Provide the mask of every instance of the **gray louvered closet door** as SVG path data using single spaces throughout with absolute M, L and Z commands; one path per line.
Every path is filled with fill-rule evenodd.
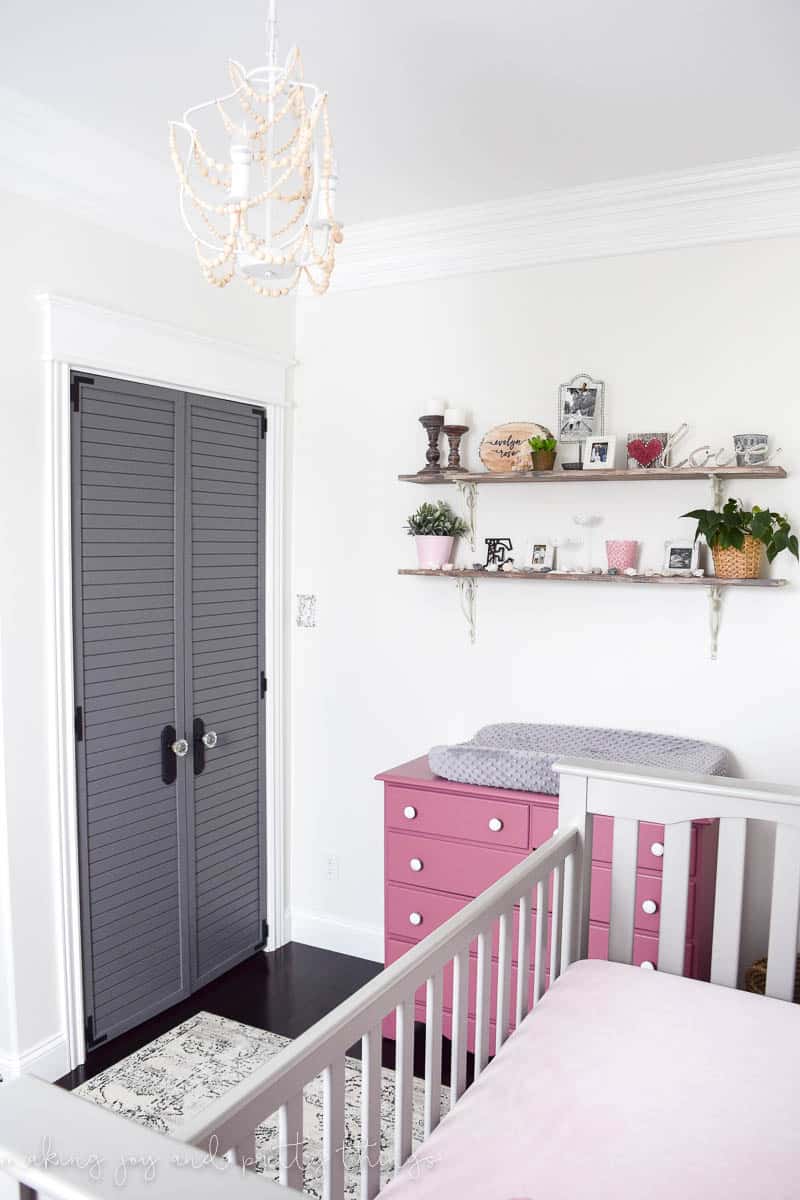
M 191 467 L 187 482 L 186 580 L 188 592 L 186 630 L 187 693 L 192 697 L 195 761 L 189 784 L 193 796 L 189 805 L 192 903 L 192 951 L 194 976 L 201 985 L 244 958 L 264 939 L 264 724 L 262 719 L 264 490 L 264 414 L 230 402 L 190 396 L 187 408 L 187 434 Z M 216 743 L 206 748 L 201 737 Z
M 261 414 L 234 404 L 96 377 L 73 386 L 73 524 L 76 723 L 85 1002 L 89 1045 L 113 1036 L 166 1008 L 252 952 L 264 937 L 264 727 L 260 684 L 263 662 L 264 445 Z M 173 751 L 182 737 L 189 745 L 184 758 Z

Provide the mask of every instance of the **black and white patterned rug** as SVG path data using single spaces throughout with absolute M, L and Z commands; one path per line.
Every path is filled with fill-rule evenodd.
M 75 1089 L 78 1096 L 111 1109 L 132 1120 L 180 1139 L 182 1125 L 264 1064 L 288 1044 L 290 1039 L 203 1011 Z M 345 1061 L 345 1137 L 343 1150 L 346 1173 L 345 1197 L 358 1197 L 360 1153 L 361 1062 L 347 1057 Z M 305 1193 L 313 1197 L 322 1196 L 322 1079 L 320 1075 L 304 1089 L 304 1137 Z M 391 1069 L 382 1070 L 381 1141 L 381 1177 L 384 1184 L 392 1174 L 395 1074 Z M 277 1118 L 271 1118 L 256 1130 L 256 1170 L 278 1180 Z M 415 1078 L 413 1092 L 413 1135 L 415 1149 L 423 1141 L 424 1083 Z M 442 1115 L 449 1109 L 449 1089 L 442 1088 Z

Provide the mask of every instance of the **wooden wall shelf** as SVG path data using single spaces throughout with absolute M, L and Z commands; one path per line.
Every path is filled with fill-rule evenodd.
M 456 485 L 466 505 L 470 551 L 476 553 L 477 495 L 480 484 L 565 484 L 702 480 L 710 483 L 713 508 L 719 511 L 722 507 L 725 481 L 745 479 L 785 479 L 788 473 L 782 466 L 748 466 L 659 468 L 640 470 L 619 469 L 566 471 L 559 469 L 544 472 L 524 471 L 502 473 L 460 471 L 422 472 L 397 476 L 400 481 L 431 486 Z M 721 619 L 723 592 L 733 588 L 778 589 L 788 582 L 784 579 L 725 579 L 712 576 L 610 575 L 558 571 L 546 572 L 526 570 L 512 572 L 476 570 L 459 568 L 449 571 L 409 568 L 398 571 L 402 575 L 449 578 L 456 580 L 463 613 L 467 621 L 472 643 L 476 637 L 476 600 L 478 579 L 502 579 L 507 581 L 534 580 L 539 583 L 602 583 L 616 585 L 663 585 L 667 587 L 706 588 L 709 597 L 710 657 L 716 660 Z
M 632 576 L 622 574 L 614 575 L 571 572 L 524 570 L 509 572 L 455 568 L 447 571 L 439 569 L 405 568 L 398 571 L 400 575 L 439 577 L 447 579 L 478 579 L 514 581 L 531 580 L 541 583 L 565 582 L 602 583 L 614 585 L 627 585 L 634 584 L 722 588 L 740 587 L 755 588 L 775 588 L 785 586 L 788 581 L 780 578 L 736 579 L 707 576 L 700 577 L 674 575 L 668 576 L 639 574 Z
M 778 479 L 786 478 L 786 471 L 782 466 L 765 466 L 710 468 L 659 468 L 643 470 L 614 469 L 608 470 L 593 469 L 574 471 L 559 469 L 539 472 L 523 471 L 496 473 L 486 471 L 470 472 L 454 472 L 402 474 L 397 477 L 401 481 L 433 486 L 458 484 L 585 483 L 614 482 L 651 482 L 659 480 L 697 480 Z

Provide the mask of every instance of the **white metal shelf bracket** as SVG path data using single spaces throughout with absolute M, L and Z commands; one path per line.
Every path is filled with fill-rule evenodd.
M 476 527 L 477 505 L 477 484 L 473 482 L 468 482 L 456 480 L 457 487 L 465 503 L 467 515 L 467 521 L 469 528 L 469 543 L 471 552 L 476 553 Z
M 458 578 L 456 581 L 459 595 L 459 599 L 462 612 L 467 622 L 469 633 L 470 643 L 474 645 L 476 641 L 476 616 L 477 582 L 476 578 Z
M 723 503 L 724 489 L 724 479 L 716 474 L 711 474 L 710 479 L 712 494 L 712 505 L 715 511 L 721 511 Z
M 709 589 L 709 617 L 710 639 L 710 659 L 715 662 L 718 657 L 718 647 L 722 613 L 722 587 L 713 584 Z

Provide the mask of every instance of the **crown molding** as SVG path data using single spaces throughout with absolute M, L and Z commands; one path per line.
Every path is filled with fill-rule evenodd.
M 491 271 L 500 271 L 595 258 L 765 238 L 800 235 L 800 151 L 784 155 L 726 163 L 687 172 L 675 172 L 540 193 L 504 202 L 471 205 L 352 226 L 346 233 L 330 288 L 337 292 Z
M 703 168 L 548 191 L 506 201 L 461 206 L 348 226 L 330 289 L 332 293 L 476 273 L 523 268 L 595 258 L 800 234 L 800 150 L 782 155 L 722 163 Z M 144 155 L 19 92 L 0 86 L 5 131 L 0 148 L 0 189 L 21 194 L 134 238 L 186 254 L 190 251 L 177 212 L 175 180 L 165 150 L 163 159 Z

